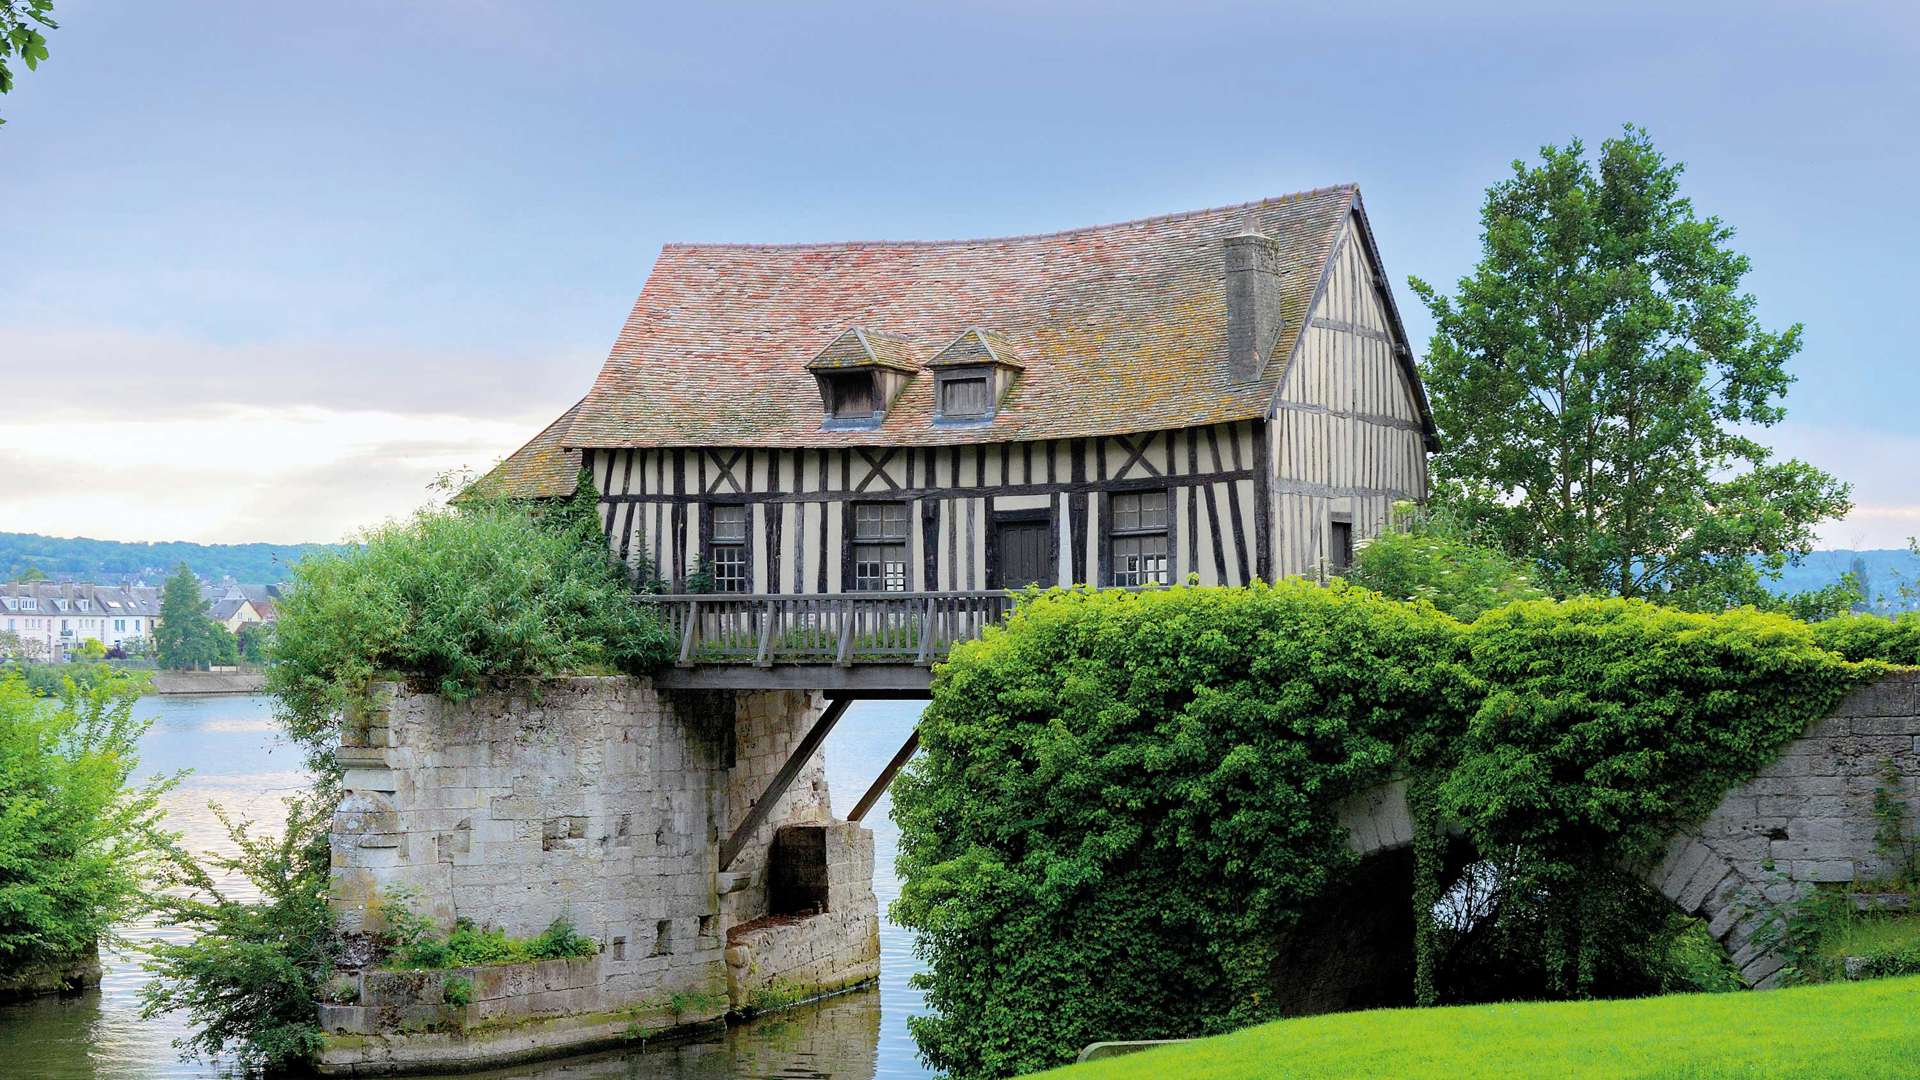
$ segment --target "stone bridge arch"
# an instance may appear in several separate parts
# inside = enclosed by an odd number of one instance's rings
[[[1875,880],[1891,870],[1876,841],[1875,794],[1889,759],[1901,776],[1908,805],[1920,805],[1920,672],[1899,672],[1851,692],[1831,715],[1818,721],[1747,782],[1729,792],[1706,818],[1676,833],[1645,879],[1687,913],[1707,919],[1710,933],[1724,945],[1749,986],[1766,989],[1778,984],[1783,961],[1754,940],[1766,917],[1751,910],[1754,897],[1786,901],[1805,885]],[[1356,853],[1369,856],[1412,846],[1413,830],[1404,781],[1394,780],[1355,795],[1340,804],[1340,820]]]

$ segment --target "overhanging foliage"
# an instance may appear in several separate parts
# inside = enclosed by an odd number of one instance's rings
[[[1338,799],[1401,771],[1421,774],[1433,809],[1486,849],[1519,849],[1524,877],[1538,889],[1549,982],[1580,994],[1599,977],[1595,947],[1633,907],[1580,905],[1577,875],[1649,855],[1668,830],[1698,816],[1863,678],[1883,669],[1824,650],[1805,623],[1754,611],[1698,616],[1630,600],[1529,601],[1494,610],[1472,624],[1337,582],[1330,589],[1291,582],[1240,589],[1177,589],[1152,594],[1052,592],[1029,598],[1005,627],[954,651],[921,724],[922,752],[895,786],[905,887],[893,915],[916,932],[930,969],[922,979],[937,1014],[911,1021],[928,1061],[958,1077],[1002,1076],[1060,1062],[1096,1039],[1183,1036],[1222,1030],[1271,1016],[1275,966],[1286,928],[1350,859],[1333,813]]]

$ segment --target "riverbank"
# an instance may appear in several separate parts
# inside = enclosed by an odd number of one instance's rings
[[[906,930],[881,922],[882,979],[878,991],[850,994],[726,1030],[724,1034],[673,1046],[657,1045],[527,1064],[487,1073],[489,1080],[627,1080],[639,1074],[658,1080],[755,1080],[770,1076],[832,1076],[839,1080],[923,1080],[932,1074],[920,1062],[905,1019],[924,1009],[922,994],[908,983],[919,965]],[[164,801],[168,827],[181,831],[189,849],[231,851],[230,839],[208,804],[218,804],[276,834],[282,826],[283,799],[307,786],[300,749],[286,742],[272,718],[270,699],[238,695],[148,696],[135,711],[156,721],[140,746],[142,775],[192,772]],[[188,1033],[187,1018],[175,1012],[143,1020],[139,993],[148,980],[140,953],[103,949],[104,976],[98,988],[0,1007],[0,1075],[56,1080],[215,1080],[233,1075],[232,1061],[181,1061],[171,1041]],[[827,777],[834,791],[858,790],[883,768],[918,715],[916,702],[862,702],[841,721],[827,745]],[[876,834],[875,892],[883,907],[899,894],[892,870],[896,837],[885,795],[867,817]],[[147,919],[119,929],[130,939],[186,940],[187,932]],[[232,878],[221,885],[237,901],[255,898],[251,883]]]
[[[265,685],[264,673],[253,672],[158,671],[152,673],[149,694],[163,696],[208,695],[250,695],[263,693]]]

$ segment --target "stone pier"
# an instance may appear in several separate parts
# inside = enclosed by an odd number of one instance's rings
[[[824,707],[820,696],[805,692],[659,691],[643,678],[558,679],[524,691],[454,703],[388,685],[376,689],[373,707],[349,721],[340,748],[347,792],[332,824],[332,903],[344,932],[368,938],[382,930],[386,905],[402,903],[450,928],[457,919],[524,938],[563,918],[601,945],[597,956],[429,974],[344,968],[320,1013],[328,1037],[320,1068],[330,1075],[369,1075],[463,1068],[694,1033],[741,1015],[860,986],[878,977],[878,910],[872,890],[872,833],[833,818],[820,753],[815,753],[723,874],[717,853]]]

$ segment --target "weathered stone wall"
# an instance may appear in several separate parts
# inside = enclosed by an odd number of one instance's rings
[[[877,979],[879,972],[878,905],[870,885],[874,868],[874,845],[872,832],[854,823],[840,822],[824,827],[828,884],[826,911],[804,917],[766,916],[730,929],[727,953],[729,999],[735,1011],[763,1011]]]
[[[1889,762],[1897,772],[1910,826],[1920,805],[1920,672],[1901,672],[1850,693],[1829,717],[1819,720],[1749,781],[1729,793],[1706,819],[1677,833],[1647,879],[1686,912],[1707,918],[1710,931],[1725,945],[1749,985],[1775,986],[1782,961],[1764,952],[1753,936],[1769,916],[1756,909],[1762,899],[1783,902],[1813,883],[1874,882],[1890,869],[1876,843],[1875,795]],[[1357,794],[1340,805],[1338,814],[1353,849],[1365,856],[1410,845],[1412,832],[1404,782],[1394,781]]]
[[[726,773],[725,811],[719,835],[724,840],[743,822],[753,805],[823,711],[826,703],[818,694],[793,690],[737,695],[732,762]],[[814,754],[762,824],[757,827],[724,877],[722,905],[730,926],[767,914],[766,862],[773,835],[779,827],[790,824],[823,823],[833,820],[824,770],[823,749]]]
[[[1808,884],[1875,881],[1890,869],[1876,842],[1875,794],[1889,762],[1900,778],[1901,795],[1910,807],[1920,805],[1920,673],[1899,673],[1852,692],[1830,716],[1818,722],[1752,779],[1729,794],[1707,819],[1675,836],[1664,858],[1648,878],[1684,910],[1708,918],[1710,931],[1725,944],[1749,984],[1773,986],[1783,961],[1764,952],[1754,936],[1767,916],[1753,909],[1756,897],[1784,901]]]
[[[660,693],[645,679],[573,677],[516,694],[483,696],[460,704],[384,686],[369,711],[347,723],[340,749],[346,793],[333,822],[332,904],[346,932],[380,931],[383,906],[397,897],[448,927],[458,918],[529,937],[563,916],[603,946],[590,965],[567,968],[575,984],[553,985],[553,971],[508,977],[501,968],[474,982],[489,994],[457,1008],[437,996],[445,978],[406,979],[375,972],[351,972],[353,994],[322,1012],[333,1037],[326,1063],[333,1072],[407,1070],[411,1062],[478,1063],[713,1022],[731,1008],[725,946],[731,927],[766,915],[766,853],[775,828],[831,822],[822,756],[816,753],[725,876],[717,872],[717,849],[820,712],[822,702],[809,694]],[[844,860],[834,881],[850,917],[865,904],[868,921],[876,921],[871,888],[871,837],[857,824],[842,845],[865,843],[866,862]],[[859,952],[873,935],[867,928],[823,917],[808,933],[822,950]],[[812,949],[779,962],[810,965]]]

